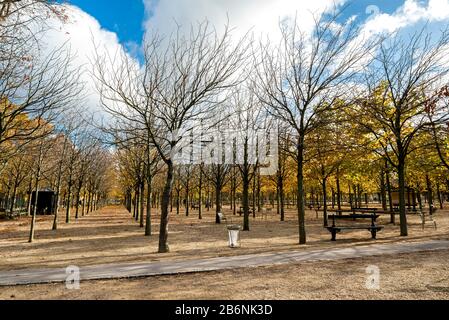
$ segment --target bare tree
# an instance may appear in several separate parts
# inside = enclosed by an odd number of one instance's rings
[[[256,57],[256,76],[254,81],[260,101],[267,106],[271,114],[291,126],[296,136],[295,149],[295,158],[297,165],[297,204],[299,227],[299,244],[306,244],[304,190],[304,154],[306,146],[305,141],[307,135],[320,127],[319,114],[334,107],[334,101],[346,94],[352,78],[357,72],[357,66],[369,51],[372,46],[365,44],[361,45],[360,30],[355,21],[351,20],[342,24],[338,21],[342,14],[335,9],[335,11],[323,13],[315,17],[314,28],[310,34],[300,29],[295,18],[290,25],[289,21],[280,25],[281,39],[279,46],[260,44],[261,57]]]
[[[428,118],[429,102],[433,101],[437,87],[441,85],[441,78],[448,74],[449,68],[446,63],[449,47],[449,30],[443,31],[437,40],[425,27],[408,37],[403,35],[399,32],[383,41],[375,58],[368,68],[366,76],[366,85],[368,89],[368,96],[358,104],[354,104],[354,112],[358,115],[355,119],[365,133],[372,136],[375,146],[375,151],[385,158],[397,172],[399,183],[399,197],[400,231],[401,236],[408,236],[405,200],[405,172],[407,156],[419,146],[413,146],[412,142],[419,133],[430,127],[431,123],[441,123],[447,121],[448,114],[446,109],[437,104],[433,110],[432,121]]]
[[[144,45],[145,61],[142,72],[131,65],[128,58],[113,62],[118,69],[110,75],[107,74],[108,59],[98,55],[95,61],[95,77],[100,84],[99,88],[102,95],[104,108],[114,116],[141,122],[146,129],[152,145],[166,166],[166,179],[161,202],[161,219],[159,237],[159,253],[169,252],[168,239],[169,204],[173,183],[175,163],[173,157],[179,149],[180,137],[202,119],[211,116],[215,107],[224,99],[223,92],[238,82],[237,72],[240,71],[247,50],[242,41],[232,43],[228,26],[221,35],[208,24],[207,21],[191,27],[190,33],[184,35],[180,26],[173,35],[162,43],[158,35],[151,35]]]

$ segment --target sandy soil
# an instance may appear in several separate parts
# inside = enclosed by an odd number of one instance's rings
[[[443,251],[418,253],[344,260],[328,262],[314,262],[279,266],[238,269],[227,271],[152,277],[146,278],[81,282],[80,290],[69,290],[62,284],[38,285],[0,288],[0,299],[185,299],[189,300],[200,299],[222,299],[226,300],[263,299],[418,299],[449,299],[449,250]],[[367,277],[366,268],[371,265],[379,266],[380,273],[380,281],[378,290],[367,289],[366,285]]]
[[[216,225],[213,211],[205,212],[203,220],[198,220],[197,211],[192,211],[190,216],[171,214],[169,232],[170,254],[157,254],[159,218],[156,212],[153,219],[153,236],[145,237],[143,231],[127,211],[120,207],[109,207],[81,218],[69,224],[64,224],[64,217],[60,217],[59,230],[51,232],[52,216],[38,217],[34,243],[27,243],[30,218],[24,217],[18,220],[0,221],[0,271],[28,268],[78,266],[108,263],[131,262],[146,262],[173,259],[191,259],[275,251],[308,250],[380,243],[387,243],[403,241],[419,241],[433,239],[449,239],[449,211],[439,211],[434,218],[438,224],[437,231],[429,226],[422,231],[419,216],[409,214],[409,238],[399,237],[399,227],[389,224],[389,217],[383,216],[378,220],[386,228],[378,234],[378,240],[371,240],[369,232],[364,230],[339,234],[335,243],[330,241],[330,234],[322,226],[321,218],[316,218],[314,211],[307,211],[307,219],[308,245],[298,246],[298,230],[295,210],[287,210],[285,222],[279,222],[279,216],[272,212],[267,219],[259,217],[250,221],[251,232],[242,232],[242,247],[238,249],[227,248],[227,233],[224,225]],[[229,220],[235,223],[241,223],[242,218],[225,211]]]

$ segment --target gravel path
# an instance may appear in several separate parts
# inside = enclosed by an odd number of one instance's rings
[[[440,241],[412,242],[389,244],[377,244],[362,246],[357,246],[350,248],[294,251],[279,253],[255,254],[216,258],[175,261],[167,261],[147,263],[130,263],[99,265],[79,267],[80,274],[80,280],[94,280],[127,278],[212,271],[251,267],[255,267],[314,261],[327,261],[344,259],[418,252],[423,251],[449,249],[449,241],[442,240]],[[32,269],[0,272],[0,286],[21,285],[46,283],[63,282],[67,280],[70,270],[63,268],[49,268],[45,269]]]

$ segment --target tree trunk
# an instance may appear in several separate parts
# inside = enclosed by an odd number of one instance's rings
[[[189,186],[189,182],[187,182],[185,192],[185,214],[188,218],[189,215],[190,201],[190,196],[189,194],[190,190]],[[190,179],[189,175],[187,178],[188,179]]]
[[[86,196],[86,192],[84,189],[83,195],[82,210],[82,216],[86,215],[85,214],[85,208]],[[131,195],[128,196],[131,197]]]
[[[242,200],[243,212],[244,216],[243,231],[248,231],[250,230],[249,223],[249,173],[249,169],[247,165],[244,165],[244,167],[242,177],[243,186],[242,195]]]
[[[67,199],[66,218],[66,223],[70,223],[70,214],[71,204],[72,186],[73,185],[72,178],[72,170],[70,170],[68,180],[68,184]]]
[[[258,168],[257,171],[257,206],[257,210],[260,214],[262,206],[261,201],[261,181],[260,172],[260,168]]]
[[[253,218],[256,218],[256,176],[257,176],[255,171],[257,170],[254,168],[253,176],[252,193],[252,204]]]
[[[86,214],[88,214],[90,209],[91,201],[91,193],[92,192],[88,191],[88,196],[87,207]],[[134,209],[133,213],[135,214],[135,203],[134,205]]]
[[[385,171],[383,170],[382,169],[380,173],[380,177],[381,201],[383,210],[386,211],[387,209],[386,189],[385,186]]]
[[[81,179],[78,183],[78,185],[76,191],[76,202],[75,211],[76,209],[75,215],[75,219],[78,219],[79,217],[79,209],[80,203],[81,191],[82,185],[82,181]]]
[[[135,220],[136,222],[139,221],[139,216],[140,210],[139,206],[140,202],[140,189],[139,184],[136,185],[135,198]]]
[[[437,188],[437,194],[440,207],[441,211],[443,208],[443,198],[441,193],[440,184],[438,181],[436,186]]]
[[[199,192],[198,209],[198,217],[200,221],[202,218],[202,194],[203,180],[203,176],[202,172],[203,172],[202,164],[201,163],[200,170],[199,175],[200,173],[199,182]]]
[[[236,208],[236,190],[237,186],[236,179],[236,171],[235,162],[233,168],[232,186],[232,205],[233,215],[235,216],[237,211]]]
[[[28,188],[28,192],[27,207],[27,214],[30,218],[31,214],[31,210],[32,194],[32,178],[30,178],[30,180]]]
[[[399,186],[399,203],[400,225],[400,232],[401,236],[408,236],[407,219],[406,213],[405,198],[405,170],[404,161],[400,159],[399,162],[398,170]]]
[[[327,178],[323,178],[322,182],[323,200],[323,223],[324,227],[326,227],[328,226],[327,207]]]
[[[71,199],[71,186],[69,186],[67,198],[66,216],[66,223],[70,223],[70,219]]]
[[[221,220],[218,214],[219,213],[221,212],[221,206],[222,208],[221,199],[221,182],[219,179],[217,182],[216,180],[215,191],[215,195],[216,219],[216,223],[219,224],[221,223]]]
[[[387,190],[389,201],[389,206],[391,214],[390,217],[390,223],[395,224],[395,215],[393,207],[392,190],[391,191],[390,175],[388,170],[388,168],[385,173],[386,177]],[[385,162],[386,168],[387,168],[387,162]]]
[[[332,209],[336,208],[335,207],[335,192],[334,187],[331,188],[332,198]]]
[[[341,195],[340,180],[339,176],[340,172],[339,168],[337,168],[336,178],[337,196],[337,204],[338,210],[341,210]]]
[[[285,203],[284,198],[285,200],[284,191],[284,183],[283,178],[281,174],[279,174],[278,177],[278,199],[279,205],[280,221],[285,221]]]
[[[151,236],[151,200],[152,188],[151,183],[152,185],[152,179],[151,174],[152,173],[148,172],[147,181],[147,194],[146,213],[146,217],[145,232],[145,236]]]
[[[140,219],[140,228],[144,228],[144,215],[145,199],[144,195],[145,191],[145,184],[143,178],[142,181],[140,183]]]
[[[432,185],[430,180],[429,175],[426,174],[427,195],[428,201],[429,211],[429,215],[432,215],[433,211],[433,194]]]
[[[158,253],[165,253],[169,252],[168,237],[169,207],[169,202],[170,194],[172,189],[173,181],[173,164],[171,160],[168,160],[167,167],[167,174],[164,188],[162,196],[161,209],[160,227],[159,238],[159,248]]]
[[[38,200],[39,178],[40,180],[40,166],[39,164],[37,171],[35,186],[34,191],[35,189],[35,197],[33,206],[33,210],[31,224],[30,232],[29,237],[29,241],[30,243],[33,242],[34,238],[35,225],[36,221],[37,208]]]
[[[10,208],[10,213],[9,211],[10,216],[13,216],[14,208],[16,200],[17,188],[17,183],[14,183],[13,192],[11,199]]]
[[[304,183],[303,185],[304,179],[303,173],[304,157],[304,146],[303,135],[301,135],[297,148],[297,153],[298,151],[297,158],[297,204],[298,218],[299,244],[306,244],[305,216],[304,191]]]
[[[37,210],[38,198],[39,183],[41,171],[41,165],[43,153],[43,149],[42,151],[43,146],[41,144],[39,151],[38,161],[37,166],[35,182],[35,186],[34,191],[35,189],[35,195],[33,211],[32,215],[30,231],[29,238],[29,243],[33,242],[34,238],[34,235],[35,227]]]
[[[242,196],[242,200],[243,212],[244,216],[243,231],[248,231],[250,230],[249,223],[249,182],[250,184],[249,177],[249,172],[250,168],[248,162],[248,137],[245,137],[244,146],[244,161],[242,173],[243,191]]]
[[[276,186],[276,209],[277,215],[280,215],[280,195],[279,188],[279,184],[277,181]]]

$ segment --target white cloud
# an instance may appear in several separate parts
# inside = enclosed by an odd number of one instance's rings
[[[44,55],[61,46],[66,45],[74,56],[73,66],[80,66],[83,70],[82,81],[85,82],[84,91],[86,98],[85,108],[92,112],[97,112],[101,111],[99,94],[96,89],[95,84],[91,76],[92,67],[91,64],[95,51],[95,44],[102,53],[107,52],[112,55],[118,52],[123,52],[124,48],[119,42],[117,35],[113,32],[103,29],[96,19],[75,6],[68,5],[64,5],[68,20],[63,22],[57,18],[52,18],[46,21],[51,28],[46,30],[41,44],[43,48]]]
[[[151,12],[148,19],[145,23],[145,31],[150,32],[156,30],[168,36],[174,29],[176,21],[188,29],[191,23],[202,21],[206,18],[218,28],[224,25],[229,17],[230,26],[235,28],[233,34],[237,37],[241,36],[251,29],[256,36],[268,34],[272,40],[277,40],[279,36],[279,21],[295,17],[303,30],[308,31],[313,25],[313,17],[311,13],[318,13],[335,5],[339,6],[344,4],[349,0],[318,0],[310,1],[286,0],[144,0],[147,12]],[[75,65],[83,66],[86,71],[83,78],[86,82],[85,91],[88,96],[86,107],[92,110],[99,111],[99,95],[90,76],[91,68],[89,58],[93,56],[94,48],[92,38],[104,50],[111,54],[125,50],[133,56],[138,54],[140,49],[139,44],[131,43],[125,44],[126,49],[121,45],[116,34],[102,28],[96,19],[75,6],[65,5],[70,20],[65,24],[56,19],[52,19],[47,22],[54,28],[46,32],[45,41],[47,50],[57,47],[66,42],[76,54]],[[379,14],[367,21],[364,29],[370,32],[392,31],[398,28],[409,27],[421,21],[439,22],[449,19],[449,0],[429,0],[427,4],[416,0],[406,0],[398,10],[392,14]]]
[[[406,0],[402,6],[393,14],[379,14],[367,22],[365,27],[368,31],[377,33],[380,32],[392,32],[400,28],[409,27],[419,22],[427,21],[430,23],[440,22],[449,19],[449,0],[429,0],[427,4],[424,4],[416,0]]]
[[[145,28],[149,33],[155,30],[167,36],[174,30],[175,25],[174,21],[188,28],[190,24],[202,21],[206,18],[218,28],[224,25],[229,17],[230,26],[234,28],[234,36],[241,37],[251,29],[256,36],[268,34],[273,38],[278,37],[279,25],[280,20],[298,17],[297,21],[303,30],[309,30],[313,24],[313,15],[310,13],[317,13],[322,11],[335,5],[341,5],[348,0],[319,0],[309,1],[287,0],[200,0],[193,1],[188,0],[144,0],[147,12],[151,12],[150,17],[145,24]]]

